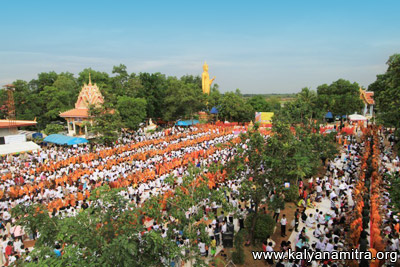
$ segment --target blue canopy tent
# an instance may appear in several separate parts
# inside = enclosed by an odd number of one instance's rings
[[[217,107],[212,107],[211,112],[210,110],[210,114],[218,114],[218,110]]]
[[[60,145],[72,145],[84,143],[88,143],[89,142],[88,140],[84,138],[74,137],[67,136],[59,134],[52,134],[43,139],[44,142],[53,143]]]
[[[325,119],[333,119],[333,114],[330,112],[329,112],[325,115]]]
[[[184,121],[177,121],[175,124],[175,126],[191,126],[199,123],[199,120],[186,120]]]

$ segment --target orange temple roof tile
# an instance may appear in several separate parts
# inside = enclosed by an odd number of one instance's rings
[[[72,109],[59,114],[60,117],[68,118],[73,117],[78,117],[87,118],[89,117],[88,110],[89,109],[83,108],[79,109]]]

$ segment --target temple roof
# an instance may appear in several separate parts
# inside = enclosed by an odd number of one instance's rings
[[[101,93],[96,84],[92,85],[90,75],[89,73],[89,83],[84,85],[81,90],[76,103],[75,104],[75,108],[79,109],[80,108],[89,108],[89,105],[98,105],[103,103],[104,99]]]
[[[376,104],[375,103],[374,98],[373,100],[374,92],[372,91],[367,91],[360,88],[360,98],[366,103],[372,105]]]
[[[10,128],[17,127],[30,126],[35,125],[37,124],[36,120],[33,121],[29,120],[15,120],[13,121],[2,119],[0,121],[0,128]]]
[[[366,94],[365,95],[368,103],[371,104],[375,104],[375,102],[373,98],[374,94],[374,92],[368,91],[364,93]]]
[[[87,108],[78,108],[80,109],[75,108],[64,112],[59,115],[61,117],[67,118],[74,117],[80,117],[85,118],[89,117],[89,109]]]
[[[60,113],[60,117],[81,117],[85,118],[89,117],[88,112],[90,104],[91,105],[99,105],[103,103],[104,103],[104,99],[99,89],[96,84],[92,84],[90,74],[89,72],[89,82],[88,84],[84,84],[81,90],[77,100],[75,104],[75,109],[72,109],[62,113]]]

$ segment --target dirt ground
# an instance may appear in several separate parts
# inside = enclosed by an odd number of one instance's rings
[[[297,207],[296,207],[295,203],[285,203],[285,209],[281,210],[280,216],[274,232],[271,238],[275,241],[276,244],[274,250],[279,252],[281,242],[284,240],[287,241],[291,234],[295,230],[291,228],[290,224],[294,218],[294,214]],[[231,254],[234,250],[234,248],[229,249],[225,249],[226,257],[218,256],[216,258],[217,265],[210,264],[210,266],[224,267],[229,266],[256,266],[254,267],[269,266],[264,260],[253,260],[252,255],[252,251],[262,251],[262,244],[258,244],[260,245],[245,247],[244,245],[245,257],[245,262],[243,265],[235,264],[237,265],[228,264],[231,258]],[[286,232],[287,237],[281,237],[280,226],[279,221],[284,213],[285,214],[288,222]],[[325,172],[325,168],[321,166],[317,173],[321,177]],[[308,188],[307,178],[304,180],[306,188]],[[270,215],[273,216],[273,212],[269,212]]]
[[[294,218],[294,213],[296,209],[296,205],[293,203],[285,203],[285,209],[281,210],[280,216],[273,235],[272,234],[272,238],[276,243],[275,250],[279,250],[280,244],[283,240],[287,241],[291,233],[290,229],[291,231],[290,223]],[[260,245],[246,247],[244,245],[245,257],[245,264],[241,265],[236,264],[236,266],[250,266],[254,267],[269,266],[264,260],[253,260],[252,255],[252,251],[262,251],[262,244],[258,244]],[[231,259],[231,254],[234,250],[234,247],[229,249],[225,249],[224,251],[227,256],[223,257],[219,255],[216,258],[216,265],[210,264],[210,266],[224,267],[227,266],[235,266],[233,265],[229,265],[229,259]],[[284,213],[287,218],[288,223],[288,227],[286,231],[286,237],[281,237],[280,226],[279,221]],[[269,214],[273,217],[273,212]]]

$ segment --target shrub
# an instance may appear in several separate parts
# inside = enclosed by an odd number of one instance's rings
[[[264,241],[267,237],[268,235],[272,235],[276,223],[274,219],[268,214],[262,214],[258,213],[256,220],[255,228],[254,233],[254,239],[256,242],[260,242]],[[252,213],[247,216],[245,223],[245,226],[248,231],[251,231],[252,220],[255,215],[256,214]]]
[[[235,264],[244,264],[245,259],[245,255],[244,251],[243,246],[245,231],[242,229],[235,235],[234,242],[235,251],[232,254],[232,259]]]
[[[287,188],[284,192],[285,196],[285,201],[288,202],[296,202],[299,198],[299,189],[297,185],[292,185],[288,190]]]
[[[56,124],[47,124],[45,129],[44,132],[46,135],[55,134],[56,134],[64,130],[64,127],[62,125]]]

